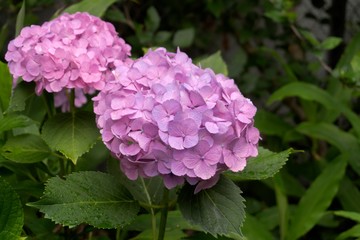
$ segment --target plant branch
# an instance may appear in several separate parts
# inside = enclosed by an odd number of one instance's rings
[[[159,230],[158,240],[163,240],[165,235],[166,226],[168,211],[168,206],[169,194],[169,190],[165,187],[164,186],[163,195],[163,202],[164,208],[162,209],[161,214]]]

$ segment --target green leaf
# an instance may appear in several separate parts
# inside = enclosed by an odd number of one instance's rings
[[[285,185],[285,181],[283,179],[281,174],[279,173],[273,177],[274,186],[276,201],[278,209],[279,215],[280,236],[281,239],[284,239],[287,233],[289,220],[289,208],[288,199],[286,195]]]
[[[102,17],[105,13],[108,8],[118,0],[82,0],[82,1],[72,5],[65,9],[64,12],[67,12],[71,14],[78,12],[87,12],[92,15],[99,17]]]
[[[0,49],[5,49],[4,44],[7,42],[9,31],[8,23],[6,23],[1,27],[0,34]]]
[[[188,223],[177,209],[176,211],[169,211],[168,214],[165,235],[165,239],[171,240],[176,239],[182,239],[187,236],[184,234],[184,230],[196,230],[194,231],[201,230],[193,226]],[[152,230],[152,220],[151,214],[142,214],[137,216],[133,222],[125,227],[129,231],[137,231],[142,233],[138,235],[133,239],[149,239],[153,240],[154,238]],[[156,223],[158,227],[160,220],[160,211],[156,216]]]
[[[190,224],[186,221],[179,210],[174,210],[176,211],[169,211],[168,214],[167,222],[166,227],[167,230],[194,230],[198,231],[202,230],[200,228]],[[152,218],[151,214],[141,214],[136,217],[134,221],[126,227],[127,229],[128,230],[141,232],[152,228],[152,222],[151,218]],[[160,211],[156,216],[157,225],[158,224],[160,223]]]
[[[335,228],[339,226],[340,224],[340,222],[336,219],[335,218],[334,213],[330,211],[326,211],[322,216],[320,220],[318,221],[317,225],[319,226],[331,228]]]
[[[0,176],[0,239],[17,239],[18,236],[20,236],[22,229],[24,220],[24,216],[20,200],[17,194],[7,182],[5,182]]]
[[[127,24],[127,20],[125,15],[120,9],[116,8],[109,8],[106,15],[106,19],[107,19],[112,22],[119,22]]]
[[[268,207],[266,208],[256,215],[256,217],[261,224],[265,226],[268,230],[272,230],[279,225],[279,211],[277,207]],[[247,234],[245,233],[244,233],[245,235]],[[246,220],[245,223],[247,220],[246,218]]]
[[[154,40],[156,44],[160,44],[164,43],[170,39],[171,37],[171,33],[167,31],[159,31],[155,34],[154,39]]]
[[[4,111],[8,108],[10,101],[11,94],[12,90],[12,77],[10,74],[8,67],[5,63],[1,62],[0,63],[0,109],[2,109]]]
[[[26,116],[22,115],[16,115],[12,116],[7,115],[3,117],[5,118],[0,119],[0,132],[2,132],[10,130],[16,128],[26,127],[31,125],[34,124],[34,121]]]
[[[337,37],[329,37],[323,41],[319,46],[320,49],[326,50],[330,50],[338,46],[342,41],[342,39]]]
[[[30,206],[38,208],[41,212],[45,213],[45,217],[66,226],[74,226],[82,223],[86,223],[98,228],[115,228],[122,227],[131,222],[135,217],[139,210],[139,204],[132,198],[130,194],[112,175],[99,172],[78,172],[66,176],[65,180],[58,177],[51,178],[46,184],[44,195],[39,201],[27,204]]]
[[[353,61],[356,55],[357,57],[360,52],[360,33],[357,33],[355,36],[347,46],[339,61],[336,66],[334,70],[334,75],[335,77],[339,77],[346,80],[348,82],[352,84],[359,84],[360,78],[360,72],[356,71],[356,69],[353,69],[355,63],[357,63]]]
[[[300,97],[306,100],[319,102],[320,103],[328,109],[333,109],[336,104],[333,99],[327,92],[312,84],[301,82],[292,82],[282,87],[273,93],[268,100],[268,104],[270,104],[276,101],[280,101],[285,98],[287,97],[294,96]]]
[[[50,119],[44,124],[42,132],[42,136],[45,141],[50,147],[63,153],[66,157],[70,159],[76,164],[77,159],[83,154],[88,151],[96,141],[99,135],[99,131],[96,126],[95,122],[95,118],[93,114],[89,112],[76,112],[75,116],[70,113],[64,113],[55,115],[54,117]]]
[[[39,218],[37,215],[37,209],[33,208],[27,208],[25,214],[26,216],[25,221],[25,225],[31,232],[33,236],[36,236],[36,239],[57,240],[61,240],[61,235],[56,234],[52,231],[56,228],[56,224],[52,221],[48,219],[44,218]]]
[[[218,51],[217,52],[199,61],[198,64],[201,68],[205,69],[206,68],[211,68],[216,74],[220,74],[228,75],[228,71],[227,66],[221,55],[221,53],[222,52]]]
[[[15,36],[18,36],[20,34],[21,30],[22,29],[24,25],[25,11],[25,0],[23,0],[21,8],[17,16],[16,21],[16,25]]]
[[[165,240],[183,239],[187,236],[183,231],[175,229],[171,229],[171,230],[166,229],[164,239]],[[153,232],[151,229],[147,229],[143,231],[138,235],[130,239],[133,240],[154,240]]]
[[[248,59],[247,53],[245,51],[240,45],[236,43],[232,43],[232,47],[226,51],[223,51],[223,56],[227,66],[228,72],[226,75],[232,78],[238,77],[243,71]],[[256,79],[252,77],[250,81],[256,85]],[[244,83],[244,74],[243,73],[242,78],[242,83]],[[241,88],[244,89],[244,87]]]
[[[335,215],[350,219],[352,220],[360,223],[360,213],[347,211],[334,211],[334,213]]]
[[[185,48],[191,46],[194,40],[195,32],[194,28],[185,28],[187,29],[183,29],[176,31],[173,40],[173,45],[176,47]]]
[[[249,159],[245,168],[243,171],[236,173],[230,172],[226,172],[226,176],[227,176],[233,180],[256,180],[265,179],[274,176],[282,167],[287,161],[290,154],[294,152],[292,148],[286,150],[279,153],[275,153],[261,147],[258,148],[259,154],[257,157]]]
[[[347,163],[347,158],[344,154],[340,156],[328,164],[328,165],[322,172],[315,180],[305,194],[301,199],[291,219],[291,223],[287,235],[288,239],[297,239],[307,233],[321,218],[331,203],[338,190],[341,178],[343,177]]]
[[[340,240],[352,238],[359,238],[360,236],[360,224],[358,224],[346,231],[341,233],[335,240]]]
[[[264,110],[261,109],[257,111],[255,118],[255,125],[259,130],[262,134],[280,136],[280,137],[284,136],[286,132],[290,131],[294,128],[290,124],[285,121],[280,117],[275,114],[268,112]]]
[[[340,185],[340,187],[337,196],[339,199],[344,210],[360,212],[360,204],[359,206],[360,198],[360,192],[357,186],[346,176],[344,176],[344,177]]]
[[[315,47],[319,46],[320,44],[320,43],[313,34],[312,32],[304,30],[300,30],[301,35],[309,42]]]
[[[99,139],[88,152],[84,154],[79,158],[75,167],[75,171],[90,171],[98,169],[98,167],[105,163],[108,158],[110,158],[110,152],[101,139]]]
[[[348,160],[352,168],[360,175],[360,161],[358,161],[358,154],[360,151],[360,146],[358,142],[356,137],[349,133],[345,132],[341,130],[337,127],[331,124],[322,122],[323,123],[315,123],[305,122],[298,125],[296,130],[303,134],[310,136],[310,137],[320,139],[328,142],[336,147],[343,153],[349,154]]]
[[[13,93],[11,97],[8,112],[13,112],[22,111],[25,109],[26,105],[26,101],[30,98],[35,95],[34,88],[32,88],[31,84],[30,84],[26,82],[20,82],[13,91]]]
[[[321,139],[326,141],[335,146],[344,153],[349,151],[349,146],[353,146],[357,141],[355,137],[349,133],[345,132],[341,130],[333,124],[325,123],[321,123],[303,122],[296,127],[296,130],[303,134],[310,136],[314,138]]]
[[[219,182],[212,188],[203,190],[196,194],[194,194],[195,186],[185,185],[180,192],[178,200],[180,210],[184,217],[191,223],[200,226],[205,232],[209,232],[212,236],[233,234],[241,238],[242,234],[240,229],[245,218],[244,201],[239,188],[230,180],[221,175]]]
[[[284,59],[278,52],[273,49],[264,47],[263,47],[259,49],[259,50],[265,53],[269,54],[280,64],[286,75],[288,80],[294,82],[298,81],[297,77],[296,76],[291,68]]]
[[[147,9],[147,15],[145,21],[145,25],[147,30],[151,32],[155,32],[158,28],[160,24],[160,17],[155,7],[151,6],[151,7]]]
[[[246,219],[242,228],[245,237],[249,240],[254,240],[258,239],[265,240],[270,240],[275,239],[272,235],[260,221],[255,217],[250,215],[251,214],[246,214]]]
[[[14,173],[18,176],[25,177],[29,179],[34,179],[34,181],[36,181],[34,178],[33,174],[31,173],[33,170],[33,168],[30,169],[29,166],[25,165],[26,164],[21,164],[6,160],[4,157],[4,160],[1,154],[0,157],[0,167],[6,168],[7,169]],[[7,161],[4,161],[5,160]]]
[[[39,136],[35,135],[25,134],[27,135],[21,135],[10,138],[2,148],[1,150],[1,154],[8,159],[15,162],[22,163],[33,163],[42,161],[50,155],[51,151],[45,142]]]
[[[145,179],[140,177],[136,180],[131,180],[125,176],[125,175],[121,170],[119,166],[119,160],[112,158],[108,159],[108,172],[116,177],[121,183],[123,185],[127,188],[134,198],[140,202],[142,206],[147,207],[151,205],[158,205],[162,203],[163,199],[163,194],[164,186],[162,178],[160,176],[148,178]],[[170,190],[169,196],[169,200],[171,201],[176,199],[176,188]]]
[[[296,96],[309,101],[315,101],[321,104],[326,108],[332,112],[338,113],[342,112],[350,122],[357,134],[360,138],[360,120],[356,114],[347,106],[338,101],[326,91],[312,84],[301,82],[293,82],[284,86],[273,93],[268,100],[268,105],[276,101],[280,101],[287,97]]]
[[[35,179],[32,180],[28,179],[26,180],[17,181],[15,185],[13,187],[16,192],[21,196],[23,197],[28,196],[32,196],[38,198],[40,198],[42,195],[44,188],[43,183],[34,181]],[[33,171],[33,169],[37,168],[42,171],[41,167],[38,168],[39,165],[34,165],[32,166],[31,167],[31,171]],[[28,165],[24,165],[28,167],[30,166]]]

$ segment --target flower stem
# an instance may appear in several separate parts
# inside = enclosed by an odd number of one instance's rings
[[[44,103],[48,117],[50,118],[54,115],[53,114],[52,110],[51,110],[48,102],[46,98],[45,94],[41,94],[43,95],[41,97],[44,102]]]
[[[62,177],[66,174],[65,171],[65,163],[66,159],[60,158],[59,165],[60,163],[60,170],[59,174],[61,178]]]
[[[70,103],[70,111],[73,115],[74,117],[75,113],[75,108],[76,110],[75,105],[75,89],[71,89],[70,96],[69,105]]]
[[[127,239],[128,231],[124,228],[119,228],[121,227],[117,228],[116,235],[116,240],[123,240]]]
[[[165,187],[164,186],[163,195],[163,203],[164,207],[162,208],[160,222],[159,231],[158,240],[163,240],[165,235],[166,226],[168,211],[169,194],[169,190]]]
[[[154,208],[152,207],[150,207],[151,218],[152,224],[153,238],[156,239],[156,218]],[[152,204],[151,198],[147,190],[147,188],[143,178],[140,178],[141,182],[143,186],[144,191],[149,204],[151,206]]]

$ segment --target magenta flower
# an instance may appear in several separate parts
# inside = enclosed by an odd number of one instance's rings
[[[256,108],[251,101],[243,96],[233,81],[220,74],[216,75],[211,69],[202,69],[192,63],[190,57],[178,50],[176,54],[168,52],[162,48],[150,50],[145,56],[131,63],[118,66],[114,71],[114,76],[93,100],[97,121],[104,143],[119,160],[121,168],[129,178],[162,176],[166,187],[172,188],[186,181],[191,184],[197,184],[196,192],[215,185],[221,172],[228,170],[235,171],[243,170],[248,159],[257,155],[257,147],[260,136],[259,132],[254,126],[253,118],[256,112]]]
[[[22,29],[19,36],[10,42],[5,57],[14,80],[14,86],[19,77],[28,82],[34,81],[36,85],[36,92],[39,96],[44,89],[48,92],[55,92],[55,106],[61,106],[63,111],[68,110],[69,106],[68,99],[66,96],[69,89],[76,89],[76,101],[75,106],[79,107],[86,103],[87,100],[84,94],[89,93],[93,93],[97,90],[101,90],[105,85],[106,79],[114,78],[111,70],[125,62],[130,54],[130,46],[126,44],[124,40],[118,36],[113,26],[109,23],[103,21],[97,17],[84,13],[67,14],[66,13],[40,26],[33,25]]]

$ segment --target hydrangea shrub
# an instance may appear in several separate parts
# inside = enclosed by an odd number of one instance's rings
[[[14,84],[20,76],[25,82],[35,82],[36,86],[36,93],[39,95],[45,90],[55,95],[55,104],[57,107],[61,106],[64,112],[69,109],[69,103],[66,96],[70,89],[75,89],[75,107],[81,107],[87,100],[84,93],[92,93],[103,88],[107,79],[112,79],[112,73],[110,71],[127,59],[130,55],[131,48],[123,39],[119,37],[113,25],[87,13],[79,13],[71,14],[66,13],[40,26],[34,25],[23,28],[18,36],[9,43],[7,52],[5,58],[8,62],[9,69],[14,78]]]
[[[97,124],[101,131],[103,141],[114,156],[120,160],[121,168],[128,178],[135,180],[139,177],[152,177],[162,175],[166,187],[170,189],[186,181],[193,185],[198,183],[196,191],[213,186],[217,182],[220,173],[226,170],[237,172],[243,170],[249,158],[257,156],[257,147],[260,137],[258,129],[254,127],[254,122],[253,118],[256,112],[256,108],[251,101],[243,96],[233,81],[221,74],[215,74],[210,68],[202,69],[194,64],[188,56],[179,50],[175,53],[169,52],[162,48],[150,51],[139,59],[117,67],[113,72],[115,77],[109,80],[98,96],[94,97],[94,111],[97,116]]]

